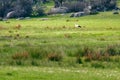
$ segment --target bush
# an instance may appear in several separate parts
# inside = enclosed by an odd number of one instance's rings
[[[115,9],[116,5],[116,0],[91,0],[92,9],[95,10],[99,11],[110,10]]]
[[[76,51],[76,58],[78,63],[82,63],[82,61],[81,57],[85,57],[85,61],[89,61],[93,60],[93,52],[90,48],[86,47],[85,47],[81,49],[78,49],[77,53]]]
[[[16,13],[16,17],[23,17],[30,16],[32,11],[32,4],[33,4],[32,0],[17,0],[16,3],[13,8],[15,9],[13,11],[17,12]]]
[[[35,5],[33,8],[32,16],[41,16],[45,15],[43,7]]]
[[[36,59],[42,59],[46,57],[47,55],[47,51],[42,48],[38,47],[40,48],[32,48],[31,50],[31,47],[28,51],[30,54],[31,58]]]
[[[106,53],[107,53],[112,56],[117,55],[116,48],[115,46],[108,46],[106,49]]]
[[[85,56],[92,51],[91,50],[90,48],[85,46],[83,49],[84,53],[84,57]]]
[[[12,59],[17,60],[27,59],[29,57],[29,53],[27,52],[19,52],[21,53],[17,53],[13,55],[12,54]]]
[[[48,60],[55,61],[61,61],[63,57],[62,54],[52,53],[50,54],[48,54],[48,58],[47,56]]]

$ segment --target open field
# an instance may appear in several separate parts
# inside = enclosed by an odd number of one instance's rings
[[[116,70],[104,69],[84,68],[78,68],[80,69],[76,68],[57,68],[51,67],[53,68],[46,67],[42,68],[44,67],[0,67],[0,80],[29,80],[27,79],[32,80],[119,80],[120,78],[120,70],[114,69]]]
[[[77,18],[69,18],[69,14],[65,15],[59,15],[47,16],[47,18],[43,17],[39,18],[34,18],[23,20],[18,20],[12,19],[8,21],[1,21],[0,24],[0,64],[3,65],[16,65],[14,64],[21,65],[32,65],[53,66],[76,66],[76,58],[78,63],[82,63],[83,64],[84,62],[93,60],[102,61],[103,63],[93,62],[91,65],[95,64],[95,66],[97,65],[101,67],[105,67],[104,64],[104,61],[110,61],[107,66],[114,66],[111,64],[115,64],[114,68],[119,68],[120,58],[118,55],[120,55],[120,29],[119,25],[120,23],[119,18],[120,20],[120,15],[113,15],[112,12],[104,12],[97,15],[94,15]],[[82,28],[75,28],[74,25],[78,24],[82,26]],[[53,61],[54,60],[59,62],[58,63],[54,62],[50,62],[47,60]]]
[[[113,15],[112,12],[101,12],[100,14],[87,16],[76,18],[69,18],[70,14],[60,15],[46,16],[38,18],[32,18],[24,20],[19,20],[11,19],[7,21],[0,21],[0,76],[0,80],[28,80],[26,79],[33,80],[118,80],[120,79],[119,75],[120,75],[120,40],[120,15]],[[82,28],[75,28],[73,25],[78,24],[82,26]]]
[[[69,14],[65,15],[59,15],[47,16],[47,18],[43,17],[39,18],[34,18],[23,20],[18,20],[12,19],[8,21],[1,21],[0,24],[0,63],[1,65],[14,64],[14,59],[20,58],[20,63],[21,65],[21,60],[26,63],[31,64],[34,59],[38,61],[37,63],[41,63],[41,60],[46,61],[47,61],[47,58],[51,58],[53,54],[60,54],[60,60],[62,54],[62,61],[63,63],[69,61],[69,58],[73,59],[73,63],[74,62],[76,55],[86,54],[90,52],[92,53],[103,54],[109,53],[113,55],[118,55],[120,54],[120,25],[119,27],[120,21],[120,15],[113,15],[112,12],[104,12],[97,15],[94,15],[77,18],[69,18]],[[78,24],[82,26],[82,28],[75,28],[74,25]],[[120,57],[118,56],[117,57],[117,65],[119,61],[120,63]],[[85,47],[87,50],[87,52],[85,52]],[[28,60],[26,60],[22,59],[24,58]],[[72,60],[70,63],[71,64]]]
[[[70,14],[71,13],[59,15],[61,14],[54,15],[50,15],[41,17],[19,20],[14,19],[10,19],[7,21],[0,21],[0,80],[119,80],[120,78],[120,14],[114,15],[113,16],[113,11],[109,11],[111,12],[100,12],[100,14],[94,15],[85,16],[77,18],[69,18]],[[53,5],[53,1],[44,5],[48,6],[47,7],[45,11],[47,12]],[[80,28],[75,28],[73,25],[78,24],[82,27]],[[118,4],[116,5],[120,5],[120,0],[118,0]]]
[[[5,22],[0,22],[1,30],[0,28],[1,40],[0,45],[3,46],[9,47],[10,45],[10,40],[12,44],[13,42],[13,47],[18,45],[22,47],[29,44],[27,43],[30,42],[30,45],[36,46],[47,45],[63,45],[67,45],[86,44],[86,42],[88,46],[106,46],[106,44],[118,44],[120,39],[120,37],[119,39],[120,33],[119,28],[120,30],[119,23],[120,15],[112,15],[112,13],[111,12],[107,12],[105,13],[101,13],[100,15],[94,16],[89,16],[78,18],[68,18],[67,16],[59,18],[60,15],[57,16],[59,17],[54,16],[47,19],[49,20],[42,20],[39,18],[32,19],[28,20],[23,20],[19,21],[15,20],[10,20],[9,23]],[[74,24],[76,24],[76,23],[82,26],[82,28],[74,28]],[[19,34],[19,39],[12,39],[15,38],[16,34]],[[15,26],[19,24],[21,26],[18,30]],[[29,39],[24,38],[28,35]],[[88,44],[92,44],[93,45],[88,45]],[[69,36],[69,38],[66,37]]]

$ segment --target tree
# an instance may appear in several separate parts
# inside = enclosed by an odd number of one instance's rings
[[[54,7],[61,7],[63,3],[64,2],[67,0],[53,0],[54,2]]]
[[[44,11],[42,6],[39,4],[41,4],[41,0],[36,0],[36,1],[33,6],[32,16],[40,16],[44,15]]]
[[[7,14],[8,13],[12,11],[15,11],[15,17],[28,16],[31,14],[32,10],[33,0],[0,0],[0,17],[5,17]]]
[[[14,6],[14,2],[16,1],[12,0],[0,0],[0,17],[4,17],[8,11],[9,13],[10,9],[11,11],[13,6]]]
[[[116,6],[116,0],[90,0],[90,4],[92,5],[92,9],[95,9],[99,11],[110,10],[114,9]]]
[[[35,10],[35,14],[36,13],[40,15],[43,11],[42,7],[40,6],[42,2],[43,3],[42,5],[48,1],[51,1],[49,0],[0,0],[0,17],[4,17],[9,13],[13,11],[16,14],[13,16],[18,17],[23,17],[30,16],[32,12],[33,13]],[[54,2],[54,7],[57,8],[55,7],[59,7],[63,6],[68,8],[69,9],[71,10],[69,11],[82,11],[86,6],[87,8],[88,4],[92,7],[92,10],[104,11],[105,10],[111,10],[115,8],[116,6],[116,0],[53,0]]]
[[[44,5],[47,1],[48,0],[42,0],[42,2]]]
[[[55,8],[60,6],[60,5],[58,0],[53,0],[54,2],[54,6]]]
[[[29,15],[33,12],[32,11],[33,0],[17,0],[16,4],[14,8],[14,11],[16,11],[18,15],[17,16],[17,17],[21,17],[22,15],[22,17],[29,16],[31,16]]]

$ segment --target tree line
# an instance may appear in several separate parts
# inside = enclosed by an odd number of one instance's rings
[[[76,12],[80,10],[80,8],[84,8],[82,7],[89,6],[89,4],[92,8],[92,9],[100,11],[107,10],[111,10],[115,8],[116,6],[116,0],[0,0],[0,17],[5,17],[9,14],[7,13],[11,14],[15,14],[10,17],[20,17],[33,16],[37,16],[44,15],[44,10],[42,6],[40,5],[43,4],[43,5],[48,2],[53,1],[54,5],[53,5],[55,8],[60,7],[66,7],[68,8],[70,12],[75,12],[76,10]]]

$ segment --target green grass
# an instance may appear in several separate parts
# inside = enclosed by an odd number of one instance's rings
[[[60,15],[60,14],[41,17],[37,18],[33,18],[26,20],[20,20],[10,19],[8,22],[4,21],[0,21],[0,53],[1,57],[0,62],[1,60],[1,65],[12,65],[16,64],[25,65],[30,65],[34,60],[30,58],[32,57],[33,58],[32,54],[28,60],[16,61],[12,60],[11,56],[15,56],[13,55],[19,53],[27,52],[30,54],[37,53],[39,53],[35,55],[43,56],[44,54],[45,60],[42,61],[45,61],[49,64],[45,65],[43,62],[43,65],[48,66],[50,66],[51,62],[46,61],[46,57],[48,57],[48,54],[62,54],[63,56],[62,65],[69,65],[73,63],[71,62],[75,63],[71,66],[76,66],[76,63],[74,58],[73,61],[71,57],[75,57],[77,53],[85,47],[89,48],[95,52],[102,49],[104,54],[107,49],[107,47],[112,46],[114,47],[116,51],[113,51],[118,54],[120,53],[119,47],[120,43],[120,29],[119,25],[120,23],[119,18],[120,20],[120,15],[113,15],[112,12],[101,12],[101,13],[97,15],[93,15],[76,18],[70,18],[69,15],[71,14]],[[82,26],[82,28],[76,28],[74,27],[75,23],[76,23]],[[40,60],[36,60],[35,59],[35,64],[40,65],[42,65]],[[15,26],[18,25],[19,23],[22,27],[20,29],[16,29]],[[42,20],[42,18],[48,18],[48,20]],[[52,63],[52,64],[57,66],[60,64]],[[117,64],[119,63],[115,62],[116,66],[118,67]],[[69,58],[70,56],[70,60],[69,62]],[[115,63],[110,63],[113,64]]]
[[[27,79],[32,80],[119,80],[120,76],[119,77],[120,73],[119,72],[120,70],[114,69],[116,70],[104,69],[96,69],[86,68],[88,69],[84,68],[79,69],[77,68],[59,68],[51,67],[53,68],[47,67],[42,68],[44,67],[0,67],[0,80],[17,80],[15,79],[20,80],[29,80]]]
[[[7,21],[9,22],[4,21],[0,21],[0,80],[119,80],[120,78],[120,64],[120,55],[119,57],[120,51],[120,14],[118,15],[113,15],[112,12],[101,12],[100,14],[87,16],[76,18],[69,18],[70,14],[65,14],[64,16],[59,14],[55,15],[44,16],[44,17],[33,18],[26,20],[19,20],[11,19]],[[79,56],[80,55],[86,54],[85,51],[87,52],[91,52],[92,54],[93,60],[91,60],[91,56]],[[81,28],[74,28],[75,23],[80,25],[83,27]],[[117,54],[114,56],[110,56],[106,55],[106,52],[110,52],[112,54]],[[18,25],[19,23],[22,27],[20,29],[16,29],[15,26]],[[106,56],[104,56],[98,55],[94,57],[97,53],[101,53]],[[60,60],[56,61],[54,61],[54,57],[59,59],[60,54]],[[40,20],[43,18],[48,18],[48,20]],[[95,58],[97,57],[103,58],[100,60]],[[50,3],[49,6],[50,8],[52,3]],[[52,56],[53,60],[50,60]],[[59,54],[59,55],[53,55],[55,54]]]
[[[119,32],[120,27],[118,26],[119,24],[119,19],[120,19],[119,15],[112,15],[112,13],[111,12],[108,12],[104,13],[100,13],[99,15],[95,16],[87,16],[79,18],[69,18],[65,16],[65,19],[63,15],[59,20],[60,15],[57,17],[51,17],[47,20],[45,21],[41,21],[40,18],[20,21],[12,20],[10,20],[10,23],[0,22],[0,24],[6,29],[1,30],[0,33],[3,38],[0,39],[4,39],[0,42],[1,43],[0,45],[3,46],[7,44],[9,45],[11,40],[13,43],[13,45],[25,44],[29,42],[33,45],[34,45],[38,46],[47,44],[50,45],[58,44],[59,45],[66,45],[85,44],[92,44],[96,46],[98,45],[101,46],[112,43],[114,43],[118,44],[120,39],[119,37],[120,35],[120,30]],[[20,36],[20,38],[16,40],[13,39],[13,37],[11,38],[5,37],[7,36],[16,36],[14,35],[19,34]],[[13,27],[17,25],[18,24],[20,24],[22,26],[20,30],[13,29]],[[83,27],[81,29],[77,28],[73,28],[75,23],[79,24]],[[66,35],[70,36],[70,38],[65,38],[65,34]],[[29,36],[29,39],[26,39],[25,36]],[[66,20],[69,20],[69,22],[66,22]],[[9,31],[12,31],[12,33],[9,33]],[[103,41],[101,40],[104,39]],[[77,20],[79,21],[76,21]],[[44,43],[45,42],[47,43]]]

